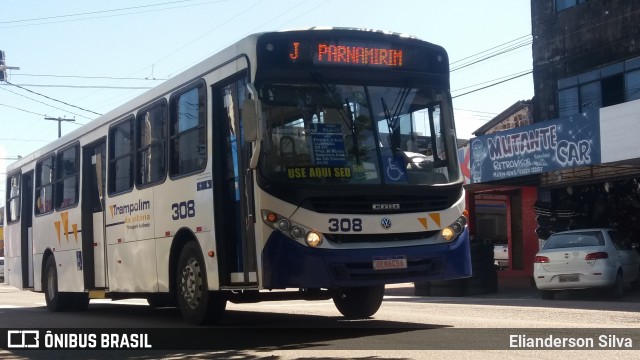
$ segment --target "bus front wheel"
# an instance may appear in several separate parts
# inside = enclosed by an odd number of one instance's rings
[[[336,307],[341,314],[348,318],[356,319],[363,318],[367,318],[375,314],[378,310],[383,300],[385,286],[381,286],[361,287],[343,288],[338,289],[336,294],[333,297],[333,301]]]
[[[206,270],[201,250],[197,243],[193,241],[185,245],[180,254],[177,270],[177,289],[178,305],[185,321],[190,324],[198,325],[217,322],[222,316],[226,307],[226,299],[221,292],[209,291],[207,283],[207,279]]]

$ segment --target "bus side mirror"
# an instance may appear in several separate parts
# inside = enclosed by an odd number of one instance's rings
[[[260,129],[261,121],[261,110],[262,106],[260,101],[255,99],[245,99],[242,106],[242,116],[244,135],[246,141],[251,142],[255,142],[261,139],[261,133]]]

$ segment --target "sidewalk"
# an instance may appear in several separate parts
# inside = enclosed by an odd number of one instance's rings
[[[500,297],[512,294],[537,296],[537,290],[531,279],[527,277],[498,277],[498,293],[478,295],[476,296],[489,297],[493,295]],[[394,296],[415,296],[415,289],[413,283],[402,283],[400,284],[391,284],[386,286],[385,291],[385,295]]]

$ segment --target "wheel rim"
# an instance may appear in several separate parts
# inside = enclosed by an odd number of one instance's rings
[[[185,265],[182,270],[180,282],[182,296],[183,298],[190,308],[195,309],[200,303],[202,295],[202,277],[199,264],[196,259],[190,258]]]
[[[56,277],[54,269],[50,269],[48,273],[47,280],[47,293],[50,300],[54,299],[56,295],[56,285],[57,287]]]

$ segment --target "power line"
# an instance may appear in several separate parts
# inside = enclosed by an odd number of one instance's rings
[[[35,87],[58,88],[67,88],[90,89],[105,89],[128,90],[140,90],[151,89],[154,87],[134,86],[116,86],[94,85],[72,85],[50,84],[10,84],[18,87]],[[92,112],[94,111],[88,110],[84,110],[87,111]]]
[[[255,4],[253,4],[236,14],[227,19],[225,22],[218,24],[193,40],[181,46],[177,49],[165,55],[158,60],[154,61],[150,66],[153,68],[154,65],[166,59],[179,52],[183,49],[200,40],[214,31],[225,25],[251,9],[257,7],[255,6],[265,0],[260,0]],[[143,68],[132,73],[132,74],[136,74],[148,68],[148,66]],[[99,92],[99,91],[90,93],[93,94]],[[106,103],[103,100],[100,104]],[[117,83],[119,80],[112,83],[113,84]],[[115,98],[111,98],[110,100]]]
[[[52,140],[43,140],[33,139],[15,138],[0,138],[0,141],[11,141],[30,142],[49,142]]]
[[[102,114],[74,105],[68,103],[60,100],[55,99],[50,97],[17,85],[13,84],[8,81],[4,81],[8,84],[19,88],[29,92],[46,98],[50,100],[58,102],[63,104],[69,106],[88,112],[101,116]]]
[[[496,78],[486,81],[472,85],[467,86],[450,91],[453,92],[451,93],[474,87],[488,83],[503,79],[517,75],[520,75],[526,72],[531,73],[532,71],[530,68],[529,70],[525,70],[515,73],[508,75],[502,77]]]
[[[0,24],[10,24],[32,22],[43,20],[50,20],[55,19],[75,17],[105,13],[139,9],[142,8],[157,7],[179,3],[192,2],[197,0],[179,0],[164,3],[143,5],[123,8],[102,10],[80,13],[69,14],[44,17],[7,21],[0,21]],[[179,7],[168,7],[170,8],[158,9],[150,9],[152,10],[134,12],[104,16],[102,17],[107,17],[127,15],[134,13],[139,13],[174,9]],[[207,1],[203,3],[181,6],[182,7],[198,6],[203,4],[225,2],[230,0],[216,0],[214,1]],[[13,26],[7,26],[9,27],[28,26],[55,23],[53,22],[46,22],[44,23],[29,24]],[[67,21],[73,21],[93,19],[99,17],[89,17],[91,18],[73,19]],[[58,22],[64,22],[63,20]]]
[[[20,76],[35,77],[44,77],[65,78],[69,78],[92,79],[98,79],[121,80],[131,80],[152,81],[164,81],[170,78],[147,78],[125,77],[99,76],[92,76],[70,75],[65,75],[43,74],[27,74],[21,73],[19,74],[12,74],[12,77]]]
[[[25,98],[39,103],[59,110],[71,113],[71,114],[91,120],[93,120],[93,119],[86,116],[69,111],[43,102],[18,93],[5,88],[6,87],[0,87],[0,90],[3,90]]]
[[[4,104],[0,104],[0,106],[3,106],[11,108],[28,113],[41,116],[45,116],[46,115],[42,114],[27,110],[13,106]]]
[[[486,56],[476,60],[472,61],[466,63],[453,68],[450,70],[451,72],[459,70],[467,67],[487,60],[495,57],[515,50],[532,44],[532,40],[528,40],[528,41],[516,44],[509,48],[492,53]]]
[[[475,92],[491,87],[495,86],[502,83],[518,78],[532,73],[532,71],[528,71],[528,72],[518,75],[512,77],[492,84],[473,90],[465,93],[454,96],[451,98],[455,98],[459,97]]]
[[[494,116],[498,114],[499,113],[491,112],[487,112],[474,110],[462,109],[458,108],[454,108],[454,110],[462,111],[473,112],[479,113],[486,114]]]
[[[253,4],[236,14],[230,17],[225,21],[221,23],[217,24],[212,28],[196,38],[161,58],[155,61],[154,64],[158,63],[179,52],[183,49],[187,47],[200,40],[214,31],[225,25],[230,22],[231,22],[241,15],[255,7],[259,4],[265,0],[260,0],[255,4]]]
[[[513,42],[520,41],[525,38],[530,37],[531,37],[531,34],[528,34],[512,40],[511,40],[501,44],[482,51],[468,56],[452,62],[450,62],[450,65],[461,62],[464,60],[477,56],[490,51],[494,49],[502,47]]]

